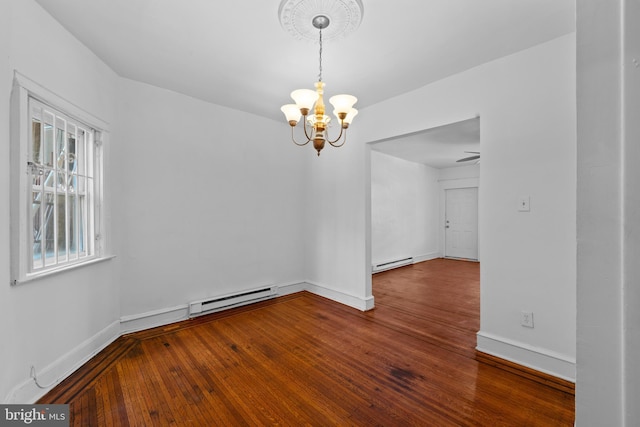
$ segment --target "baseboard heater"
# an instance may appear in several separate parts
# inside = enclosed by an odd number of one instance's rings
[[[252,290],[244,291],[219,297],[191,302],[189,305],[189,316],[194,317],[234,307],[252,303],[269,298],[276,295],[278,290],[277,286],[271,286]]]
[[[413,257],[404,258],[392,261],[381,263],[373,266],[372,273],[382,272],[391,269],[408,265],[413,263]]]

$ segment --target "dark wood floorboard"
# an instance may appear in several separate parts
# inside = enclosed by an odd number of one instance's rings
[[[438,259],[374,275],[373,281],[376,309],[364,313],[311,294],[303,292],[122,337],[42,398],[39,403],[70,403],[71,426],[153,426],[178,425],[211,426],[253,426],[270,425],[293,426],[573,426],[574,394],[531,379],[514,369],[505,369],[498,361],[476,358],[475,335],[479,326],[479,267],[478,263]]]

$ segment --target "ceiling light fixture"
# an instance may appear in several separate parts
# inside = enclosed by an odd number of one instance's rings
[[[329,12],[323,12],[316,10],[318,3],[310,0],[283,0],[280,6],[280,20],[284,28],[294,35],[308,37],[308,33],[300,31],[301,26],[299,21],[309,14],[312,26],[318,30],[319,54],[319,69],[318,80],[315,84],[315,91],[310,89],[299,89],[291,92],[291,97],[296,103],[283,105],[281,109],[291,127],[292,141],[299,146],[303,146],[312,141],[318,155],[327,142],[334,147],[341,147],[346,141],[346,131],[358,112],[353,106],[358,100],[355,96],[343,94],[333,96],[328,100],[334,108],[333,113],[339,121],[340,129],[339,135],[332,141],[329,136],[328,129],[331,118],[325,113],[324,94],[324,88],[325,84],[322,79],[323,30],[327,29],[332,20],[328,17],[332,12],[337,14],[339,27],[337,32],[330,33],[331,37],[342,36],[356,28],[359,24],[362,16],[362,3],[358,0],[334,0],[330,7]],[[294,136],[294,129],[300,121],[301,115],[304,134],[306,141],[297,142]]]

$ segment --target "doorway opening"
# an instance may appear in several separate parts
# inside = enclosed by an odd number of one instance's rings
[[[405,135],[369,143],[371,180],[370,193],[370,232],[369,245],[372,274],[370,288],[378,306],[388,308],[404,302],[425,316],[448,310],[452,295],[447,295],[447,286],[431,288],[426,284],[436,281],[435,273],[440,279],[450,276],[466,278],[457,282],[457,304],[469,304],[469,311],[459,320],[469,327],[464,337],[458,336],[440,341],[443,347],[465,342],[463,348],[455,351],[474,351],[480,320],[480,264],[461,260],[480,261],[480,249],[478,235],[478,210],[480,170],[480,117],[469,119]],[[420,332],[430,337],[430,331],[426,328]],[[440,299],[443,304],[432,304]]]
[[[370,143],[371,155],[371,233],[370,244],[372,271],[377,272],[383,269],[445,257],[480,260],[480,253],[478,243],[478,208],[480,165],[480,117],[475,117],[445,125]]]

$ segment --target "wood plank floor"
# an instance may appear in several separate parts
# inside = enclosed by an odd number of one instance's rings
[[[374,275],[375,310],[364,313],[305,292],[122,337],[41,399],[39,403],[70,403],[71,426],[157,426],[172,425],[217,426],[307,425],[320,426],[573,426],[574,395],[544,384],[475,357],[475,333],[479,326],[479,268],[477,263],[438,259]]]

